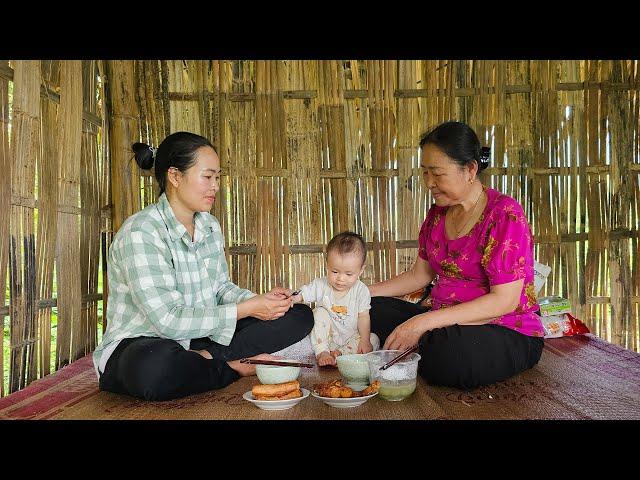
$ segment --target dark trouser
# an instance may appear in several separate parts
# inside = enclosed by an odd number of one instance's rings
[[[490,324],[462,326],[457,324],[449,327],[435,329],[427,332],[420,339],[419,344],[421,359],[419,363],[419,374],[430,384],[454,387],[467,390],[505,380],[534,366],[539,361],[545,341],[538,337],[531,337],[502,326]],[[380,337],[381,346],[396,327],[413,316],[426,312],[428,308],[398,299],[386,297],[373,297],[371,303],[371,330]]]
[[[271,321],[264,321],[251,317],[239,320],[230,345],[224,346],[205,338],[191,340],[190,348],[196,350],[205,349],[212,354],[213,360],[206,359],[198,353],[186,350],[174,340],[151,337],[124,338],[110,357],[100,378],[100,389],[130,395],[148,400],[169,400],[226,386],[239,378],[239,374],[228,365],[227,361],[234,360],[262,353],[271,353],[282,349],[300,340],[310,333],[314,325],[312,311],[307,305],[297,304],[281,318]]]

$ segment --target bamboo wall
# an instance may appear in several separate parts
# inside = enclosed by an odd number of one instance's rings
[[[240,285],[261,293],[275,285],[297,287],[324,273],[322,248],[335,233],[349,228],[363,234],[370,248],[363,281],[372,283],[408,269],[415,260],[418,232],[431,200],[421,178],[418,142],[422,132],[449,118],[468,122],[492,150],[491,166],[484,174],[485,183],[516,198],[522,204],[535,233],[537,260],[554,268],[542,293],[570,297],[577,316],[585,321],[594,334],[640,352],[639,196],[640,168],[640,106],[638,61],[413,61],[82,61],[83,123],[81,150],[78,156],[78,115],[77,64],[60,68],[59,62],[42,62],[39,72],[62,71],[40,97],[39,111],[33,90],[38,83],[24,73],[18,90],[18,61],[12,70],[0,65],[0,97],[2,112],[0,166],[12,174],[0,179],[0,208],[12,213],[10,225],[0,224],[0,288],[7,263],[11,264],[11,324],[11,346],[18,359],[27,349],[26,363],[12,363],[13,389],[33,377],[31,344],[43,345],[41,356],[46,361],[47,312],[24,306],[38,291],[39,307],[54,305],[50,290],[52,244],[70,260],[78,251],[85,264],[78,265],[63,265],[58,277],[59,306],[67,305],[59,365],[90,350],[95,340],[96,263],[124,219],[157,198],[156,182],[133,163],[129,145],[140,138],[156,146],[169,133],[183,129],[207,136],[218,148],[223,170],[222,187],[213,211],[223,226],[232,278]],[[100,67],[110,114],[105,119],[92,103],[88,69]],[[21,176],[35,160],[39,179],[59,170],[59,180],[33,194],[28,187],[33,179]],[[23,142],[8,155],[6,87],[14,80],[14,108],[11,142]],[[28,261],[8,260],[9,236],[27,253],[34,249],[28,240],[35,230],[35,259],[23,254]],[[42,204],[48,194],[49,223],[29,230],[31,210]],[[77,237],[56,234],[56,223],[49,220],[57,213],[59,227],[68,230],[74,217],[83,225]],[[16,91],[30,91],[31,102],[16,110]],[[39,121],[41,138],[25,141]],[[85,186],[72,209],[79,177]],[[58,151],[66,166],[51,166]],[[38,264],[38,277],[29,283],[33,265]],[[59,133],[61,125],[74,125],[69,133]],[[60,98],[50,96],[58,85]]]
[[[0,313],[9,332],[8,345],[3,335],[0,351],[9,348],[8,365],[0,358],[0,369],[9,379],[7,388],[0,381],[0,394],[4,395],[22,388],[30,382],[59,368],[93,351],[97,342],[98,304],[102,297],[98,290],[98,276],[101,257],[101,232],[110,232],[108,165],[104,158],[103,91],[99,80],[102,61],[0,61],[0,109],[2,121],[0,133],[0,209],[4,216],[0,228],[0,290],[10,292],[9,301],[0,305]]]

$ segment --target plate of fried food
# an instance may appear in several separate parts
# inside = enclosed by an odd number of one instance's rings
[[[361,391],[355,391],[343,384],[341,378],[333,381],[322,384],[316,384],[313,389],[312,396],[321,400],[327,405],[338,408],[350,408],[360,406],[370,399],[377,395],[380,385],[379,381],[375,381],[370,385]]]
[[[252,403],[263,410],[283,410],[291,408],[309,396],[310,391],[300,387],[300,383],[296,380],[277,384],[259,384],[254,386],[251,390],[242,395],[244,399]]]

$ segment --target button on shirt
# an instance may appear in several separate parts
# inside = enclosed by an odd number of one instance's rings
[[[102,340],[93,355],[94,365],[98,376],[103,372],[109,357],[122,339],[144,336],[176,340],[183,348],[188,349],[191,339],[206,337],[222,345],[229,345],[235,331],[237,318],[237,304],[254,296],[253,292],[239,287],[230,281],[224,250],[224,240],[218,220],[207,212],[197,212],[194,217],[195,231],[194,240],[176,217],[164,193],[157,202],[128,218],[113,239],[109,254],[108,272],[109,292],[106,315],[107,328]]]

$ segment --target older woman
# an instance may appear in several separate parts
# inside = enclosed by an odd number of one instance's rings
[[[543,346],[543,327],[534,312],[538,309],[534,286],[533,257],[533,238],[522,208],[514,199],[482,184],[477,174],[488,165],[489,148],[481,148],[476,134],[469,126],[459,122],[446,122],[423,136],[420,142],[424,180],[435,200],[420,230],[418,256],[411,270],[369,287],[372,296],[371,325],[386,349],[405,349],[417,344],[422,357],[419,367],[420,374],[430,384],[469,389],[504,380],[535,365],[539,360]],[[423,288],[435,280],[426,308],[394,298]]]
[[[94,355],[94,364],[99,380],[100,389],[152,400],[166,400],[225,386],[240,377],[255,373],[255,367],[240,363],[238,359],[251,356],[270,358],[266,353],[278,351],[304,338],[313,328],[313,314],[307,305],[292,305],[290,289],[278,288],[260,296],[236,285],[230,280],[223,248],[224,240],[218,221],[209,213],[219,189],[220,161],[212,145],[206,138],[187,132],[177,132],[165,138],[156,151],[147,145],[139,143],[133,145],[136,161],[142,169],[154,167],[161,194],[157,202],[128,218],[116,234],[110,248],[108,269],[109,291],[106,332]]]

